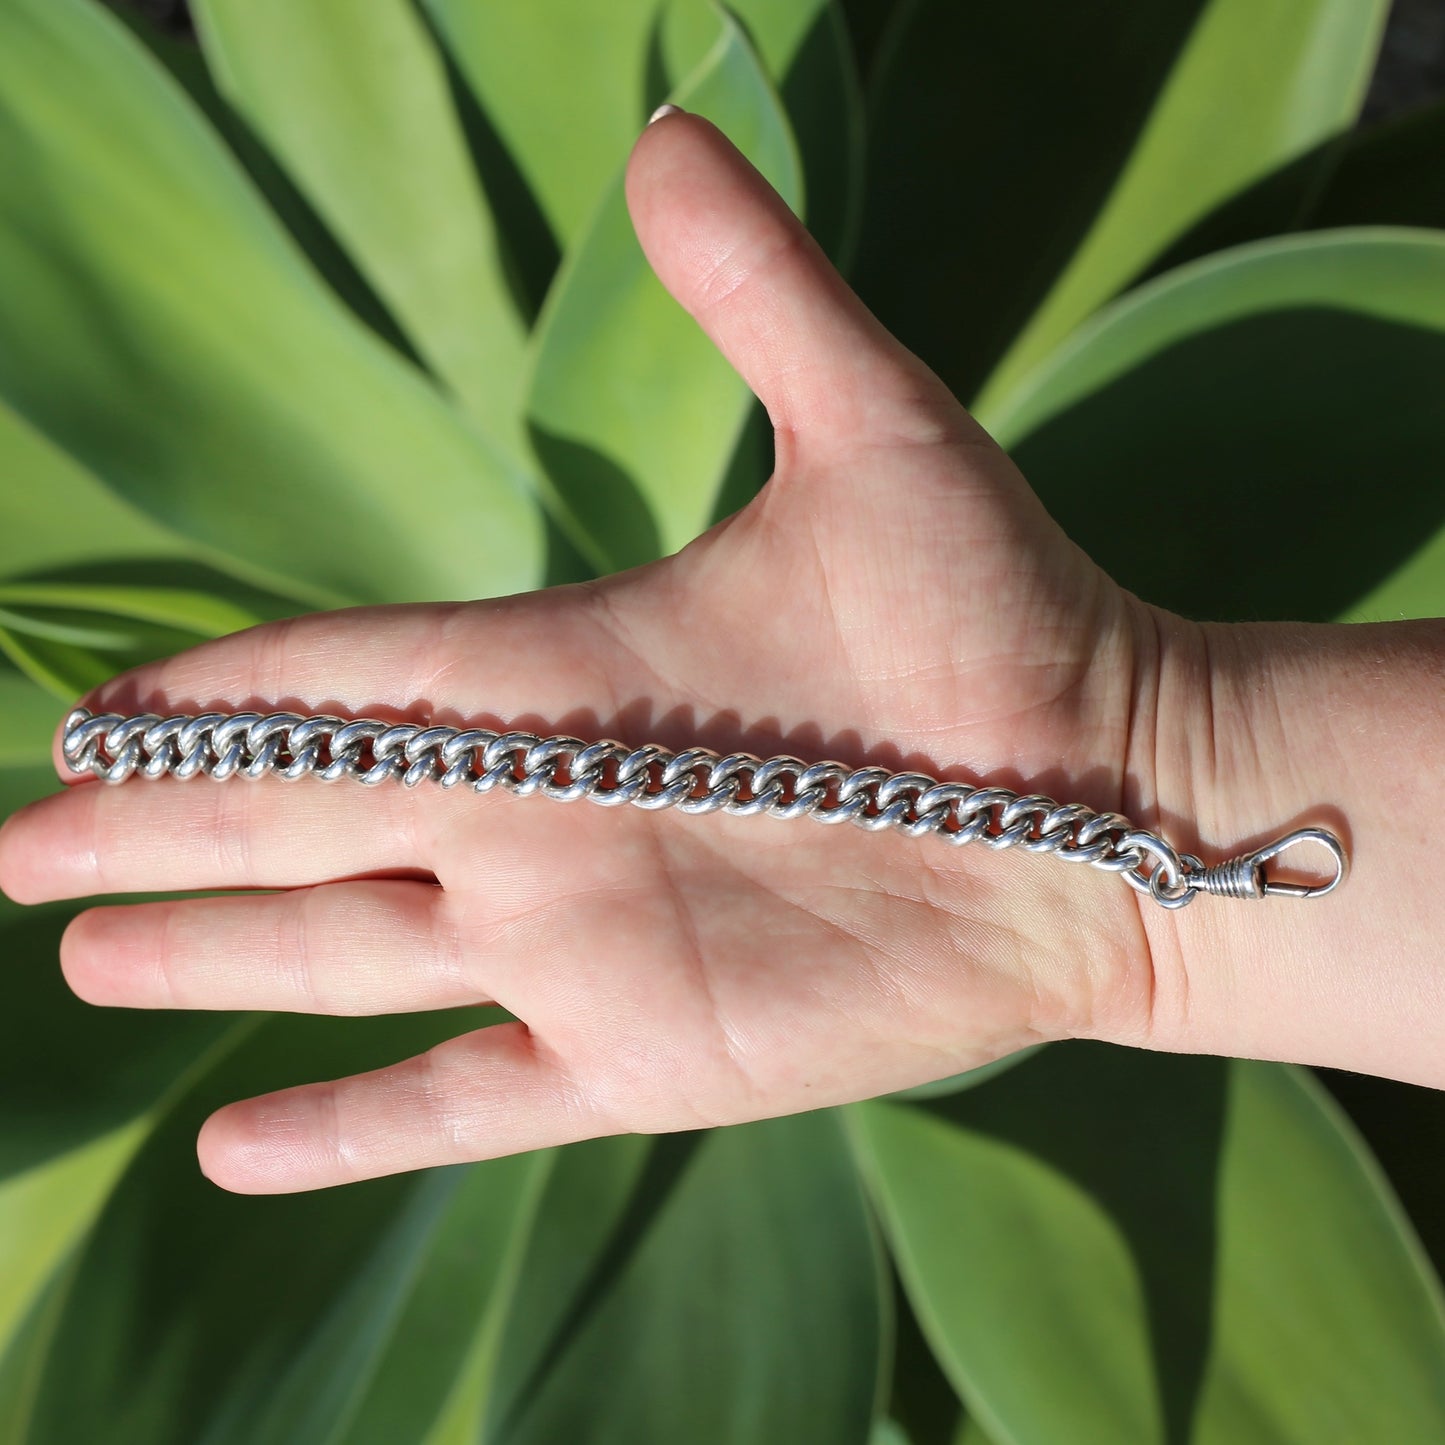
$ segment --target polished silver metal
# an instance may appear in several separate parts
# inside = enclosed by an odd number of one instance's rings
[[[793,818],[934,837],[956,846],[976,841],[991,849],[1019,848],[1117,873],[1136,891],[1173,910],[1203,893],[1232,898],[1318,898],[1336,889],[1348,870],[1344,849],[1332,832],[1303,828],[1251,853],[1209,867],[1121,815],[1002,788],[940,781],[928,775],[778,755],[765,759],[743,752],[722,755],[700,746],[675,752],[650,743],[636,748],[608,738],[591,743],[569,736],[431,726],[293,713],[103,714],[77,707],[66,718],[61,748],[68,768],[113,784],[140,777],[348,778],[373,787],[393,778],[412,788],[424,781],[486,793],[494,789],[567,801],[585,798],[602,805]],[[1269,879],[1264,865],[1302,841],[1323,844],[1332,854],[1335,869],[1326,881],[1305,885]]]

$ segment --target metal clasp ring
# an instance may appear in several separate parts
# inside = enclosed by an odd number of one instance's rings
[[[1272,881],[1262,876],[1264,895],[1307,899],[1324,896],[1336,888],[1346,875],[1348,865],[1343,846],[1332,832],[1318,828],[1305,828],[1294,832],[1249,855],[1249,864],[1258,869],[1287,849],[1301,842],[1315,842],[1327,848],[1333,857],[1335,865],[1333,875],[1323,884],[1303,885]]]
[[[1192,900],[1195,890],[1186,873],[1186,867],[1197,866],[1198,860],[1189,855],[1182,858],[1172,846],[1158,836],[1141,829],[1135,829],[1122,834],[1116,846],[1119,853],[1135,850],[1154,857],[1156,867],[1146,876],[1143,872],[1143,862],[1119,874],[1135,890],[1151,897],[1162,906],[1172,909],[1183,907]]]

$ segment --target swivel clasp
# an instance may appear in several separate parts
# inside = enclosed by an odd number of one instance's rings
[[[1251,899],[1270,897],[1315,898],[1324,896],[1337,887],[1346,875],[1348,866],[1343,846],[1334,834],[1322,828],[1305,828],[1293,832],[1255,851],[1191,874],[1187,880],[1191,888],[1218,896]],[[1286,850],[1300,843],[1316,843],[1328,849],[1334,861],[1332,876],[1323,882],[1314,884],[1296,884],[1269,879],[1264,866]]]

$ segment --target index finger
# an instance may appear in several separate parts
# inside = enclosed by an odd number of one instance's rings
[[[578,617],[572,588],[479,601],[359,606],[263,623],[124,672],[84,694],[75,704],[96,713],[168,715],[239,711],[325,713],[400,722],[470,720],[481,714],[534,713],[565,692],[569,711],[581,701],[568,619]],[[71,771],[62,750],[64,718],[52,737],[52,762],[63,783],[78,784],[92,777]],[[559,672],[568,675],[565,688],[551,681]]]

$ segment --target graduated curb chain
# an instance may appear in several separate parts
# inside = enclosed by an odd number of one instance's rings
[[[1002,788],[942,782],[927,775],[825,761],[811,764],[790,756],[723,755],[701,747],[676,752],[651,744],[633,748],[609,738],[591,743],[569,736],[454,728],[291,713],[99,714],[77,707],[66,718],[61,749],[70,770],[116,784],[131,778],[246,777],[350,779],[372,786],[394,778],[409,788],[427,782],[484,793],[499,788],[518,794],[702,814],[716,812],[851,823],[868,831],[896,830],[915,838],[930,835],[956,847],[976,841],[992,849],[1020,848],[1118,873],[1130,886],[1168,908],[1182,907],[1199,892],[1241,898],[1322,896],[1340,883],[1347,864],[1335,835],[1320,829],[1301,829],[1260,850],[1208,867],[1122,816]],[[1264,877],[1264,863],[1300,840],[1322,843],[1335,856],[1336,874],[1325,884],[1306,886],[1275,883]]]

